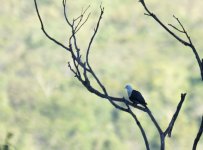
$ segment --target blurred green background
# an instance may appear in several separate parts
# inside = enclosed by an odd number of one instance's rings
[[[66,64],[70,59],[70,54],[47,39],[40,29],[40,25],[34,7],[34,2],[26,0],[2,0],[0,11],[0,115],[0,144],[2,144],[8,132],[14,133],[10,143],[19,150],[130,150],[134,149],[139,150],[145,149],[143,139],[137,126],[131,117],[125,113],[116,110],[106,101],[90,93],[75,79]],[[134,88],[142,92],[149,106],[162,128],[166,128],[176,107],[182,92],[188,92],[187,97],[174,128],[172,138],[166,138],[166,149],[190,150],[200,124],[203,107],[202,101],[203,95],[203,84],[200,79],[199,69],[192,51],[179,43],[167,33],[152,19],[143,15],[144,11],[138,0],[103,0],[101,4],[105,7],[105,11],[98,34],[94,42],[91,53],[91,64],[111,95],[121,97],[125,94],[124,87],[125,83],[131,83]],[[203,56],[203,18],[202,14],[203,2],[199,0],[181,0],[177,1],[159,0],[147,0],[149,7],[166,23],[179,24],[172,18],[173,13],[181,20],[191,37],[201,56]],[[48,33],[67,45],[70,33],[63,17],[62,4],[61,0],[38,0],[40,11]],[[90,4],[91,17],[78,35],[81,50],[84,54],[97,21],[101,0],[69,0],[68,5],[70,19],[80,14],[81,10]],[[148,116],[142,112],[135,110],[136,113],[144,127],[153,150],[159,149],[159,137]],[[203,139],[201,139],[198,148],[203,148]]]

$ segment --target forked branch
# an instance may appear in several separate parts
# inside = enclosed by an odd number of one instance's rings
[[[177,21],[181,28],[182,29],[179,29],[173,25],[171,24],[167,24],[178,32],[185,34],[186,37],[188,41],[185,40],[180,37],[174,32],[167,27],[152,11],[150,11],[145,2],[145,0],[139,0],[139,1],[142,5],[144,8],[146,12],[145,15],[152,17],[157,23],[171,35],[177,40],[184,45],[192,49],[193,52],[196,58],[196,60],[198,64],[200,71],[200,73],[202,81],[203,81],[203,62],[200,57],[190,37],[184,27],[180,21],[177,17],[173,16]]]
[[[161,149],[162,150],[166,149],[165,148],[165,140],[167,133],[169,136],[170,137],[171,137],[171,133],[174,125],[179,113],[181,108],[182,108],[182,105],[185,99],[186,93],[182,94],[181,95],[181,99],[177,107],[177,109],[172,118],[167,129],[166,129],[164,133],[163,131],[156,120],[148,107],[146,107],[147,111],[146,112],[152,121],[158,132],[160,137]]]

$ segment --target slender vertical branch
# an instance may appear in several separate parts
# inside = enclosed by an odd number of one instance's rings
[[[128,113],[131,114],[131,115],[134,119],[140,130],[144,140],[145,144],[147,150],[150,150],[149,143],[145,132],[142,126],[137,117],[132,111],[128,104],[126,104],[126,105],[128,109]]]
[[[186,93],[182,94],[181,95],[181,99],[177,107],[176,111],[173,116],[171,120],[167,129],[165,130],[164,134],[166,137],[167,133],[170,138],[171,136],[172,130],[175,122],[177,118],[181,108],[186,96]]]
[[[64,16],[66,21],[71,28],[72,25],[69,20],[67,16],[66,4],[66,0],[62,0],[63,8],[64,8],[63,11],[64,9],[63,13],[64,11]]]
[[[104,11],[104,9],[101,5],[100,7],[101,12],[96,26],[96,29],[95,27],[94,32],[92,36],[88,45],[87,51],[86,54],[86,61],[89,68],[91,68],[89,62],[89,54],[92,43],[95,37],[99,27]]]
[[[199,130],[196,137],[194,141],[192,150],[196,150],[197,145],[200,139],[203,132],[203,115],[202,118]]]
[[[146,105],[146,112],[152,121],[156,128],[159,134],[160,138],[160,140],[161,150],[164,150],[165,146],[165,137],[163,136],[163,132],[161,128],[156,120],[148,107]]]

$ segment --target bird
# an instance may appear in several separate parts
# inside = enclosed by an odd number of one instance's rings
[[[134,90],[131,86],[127,84],[125,87],[125,88],[127,91],[129,100],[135,104],[137,105],[138,104],[142,104],[140,105],[146,106],[147,104],[145,101],[144,97],[142,95],[139,91]]]

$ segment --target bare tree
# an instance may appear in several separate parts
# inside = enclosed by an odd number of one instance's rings
[[[60,46],[70,53],[72,58],[72,63],[68,62],[68,66],[76,78],[89,92],[93,93],[99,97],[108,100],[115,108],[119,110],[127,113],[131,115],[135,121],[142,135],[147,150],[151,149],[148,141],[146,133],[136,115],[131,109],[137,109],[147,114],[156,128],[159,134],[160,138],[160,149],[163,150],[165,149],[165,139],[167,135],[171,137],[173,127],[180,111],[186,96],[186,93],[182,93],[180,98],[180,102],[178,103],[177,108],[169,123],[167,128],[164,130],[162,129],[152,113],[148,107],[132,103],[123,97],[114,97],[108,94],[108,92],[105,87],[105,86],[99,78],[92,67],[89,61],[89,56],[91,49],[92,44],[98,31],[104,12],[104,8],[100,5],[100,14],[98,18],[97,23],[91,36],[86,50],[85,58],[83,61],[81,54],[81,49],[80,49],[76,34],[81,30],[83,26],[87,21],[91,13],[87,13],[89,6],[84,10],[82,12],[78,17],[71,19],[69,18],[66,0],[62,0],[63,10],[65,20],[71,30],[71,34],[68,40],[69,45],[67,46],[63,44],[48,34],[45,29],[42,19],[39,12],[38,6],[36,0],[34,0],[35,4],[36,11],[40,22],[42,31],[43,31],[47,38],[54,42],[56,44]],[[180,29],[170,24],[168,25],[177,31],[183,33],[187,37],[188,41],[183,40],[162,23],[157,16],[150,11],[146,5],[144,0],[140,0],[140,1],[147,13],[145,14],[151,17],[157,22],[170,34],[177,40],[186,46],[190,47],[195,55],[200,69],[202,79],[203,81],[203,63],[199,56],[195,47],[192,42],[190,37],[187,32],[178,18],[174,17],[178,22],[181,28]],[[193,146],[193,149],[195,149],[200,138],[202,133],[203,125],[203,120]],[[96,82],[99,85],[100,89],[97,88],[92,85],[92,79],[90,80],[91,76]]]

